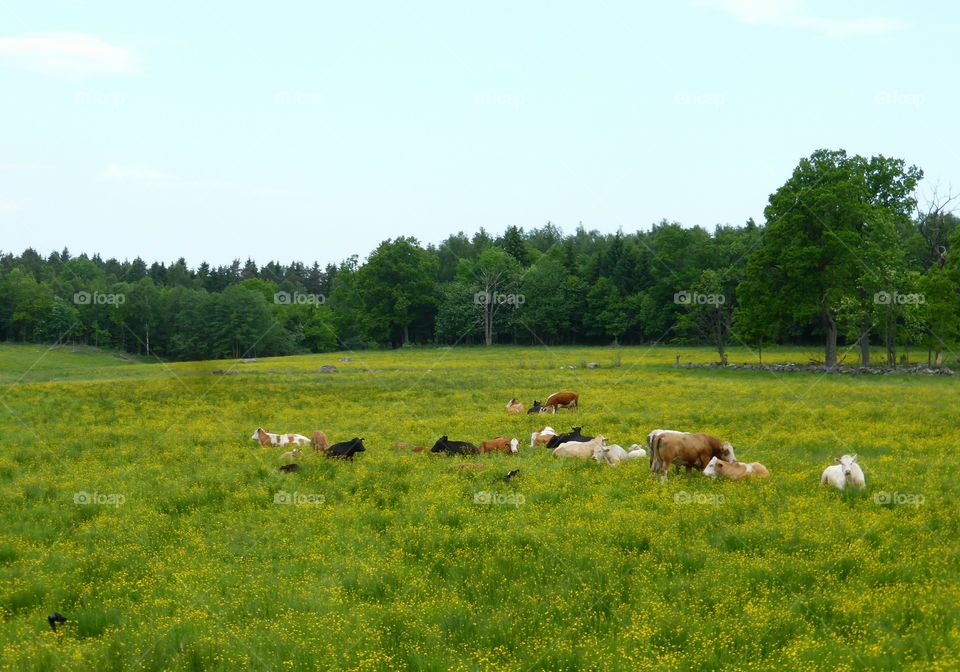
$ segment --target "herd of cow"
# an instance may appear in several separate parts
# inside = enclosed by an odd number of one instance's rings
[[[688,474],[695,468],[704,475],[735,480],[764,479],[770,476],[769,470],[759,462],[744,463],[737,460],[733,446],[708,434],[656,428],[647,435],[646,449],[635,443],[624,449],[621,445],[609,445],[605,436],[586,436],[579,425],[566,434],[559,434],[551,427],[545,426],[531,433],[530,448],[542,445],[551,450],[554,457],[592,458],[600,463],[615,466],[619,463],[649,456],[650,470],[665,482],[672,465],[677,472],[684,466]],[[362,438],[331,444],[323,431],[315,430],[310,438],[300,434],[276,434],[258,427],[251,438],[262,446],[293,447],[279,457],[288,462],[279,468],[287,472],[299,470],[299,465],[291,461],[303,455],[301,446],[311,445],[315,451],[328,457],[352,460],[356,453],[365,451]],[[474,444],[468,441],[455,441],[444,435],[430,448],[430,452],[451,455],[473,455],[497,452],[515,454],[519,453],[519,439],[500,436]],[[823,471],[820,482],[841,489],[848,487],[866,487],[864,474],[855,454],[840,457]],[[549,396],[545,404],[535,401],[527,413],[555,413],[559,408],[579,409],[579,396],[573,392],[559,392]],[[506,407],[509,413],[523,413],[525,409],[520,401],[514,397]],[[426,451],[426,446],[413,447],[414,452]],[[405,449],[406,444],[398,443],[396,447]]]

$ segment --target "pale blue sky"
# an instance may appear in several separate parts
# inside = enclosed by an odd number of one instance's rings
[[[355,252],[365,257],[381,239],[405,234],[433,243],[458,230],[500,232],[510,224],[529,229],[550,220],[570,233],[578,223],[606,232],[644,229],[664,217],[688,226],[761,220],[767,196],[787,178],[799,159],[822,147],[900,157],[925,169],[924,188],[960,189],[957,131],[960,12],[952,2],[925,3],[720,0],[585,3],[313,2],[239,3],[7,0],[0,9],[0,249],[17,252],[30,245],[45,253],[62,247],[121,258],[227,263],[234,258],[337,261]]]

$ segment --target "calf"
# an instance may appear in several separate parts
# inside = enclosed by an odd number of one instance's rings
[[[531,435],[531,440],[530,447],[532,448],[536,445],[547,444],[553,437],[557,435],[555,430],[552,427],[547,426],[535,431]]]
[[[731,480],[741,480],[754,478],[763,479],[768,478],[770,474],[766,467],[759,462],[747,463],[738,462],[733,463],[722,460],[717,457],[712,457],[710,461],[704,469],[702,473],[706,476],[722,476]]]
[[[546,409],[550,409],[550,412],[556,412],[559,408],[578,409],[578,394],[574,392],[566,391],[555,393],[549,396],[543,407],[547,413]]]
[[[478,454],[480,450],[474,444],[464,441],[450,441],[446,434],[437,441],[431,449],[431,453],[444,453],[448,455],[455,455]]]
[[[483,441],[480,445],[479,449],[481,453],[498,452],[510,453],[517,454],[518,441],[516,438],[508,439],[502,436],[499,436],[494,439]]]
[[[592,457],[596,449],[602,447],[606,439],[601,435],[599,435],[587,442],[577,441],[572,441],[563,443],[553,450],[553,457],[574,457],[584,459],[588,459]]]
[[[861,488],[865,487],[865,478],[864,473],[857,462],[858,454],[851,455],[845,455],[835,459],[837,464],[831,465],[824,470],[821,477],[821,485],[828,484],[841,490],[845,488],[854,486]]]
[[[280,459],[284,459],[291,460],[298,458],[302,455],[302,451],[299,447],[284,453],[280,456]]]
[[[355,438],[348,441],[337,443],[330,446],[325,453],[327,457],[344,459],[352,461],[355,454],[361,452],[366,452],[363,443],[364,438]]]
[[[544,411],[540,401],[534,400],[533,404],[529,410],[527,410],[527,414],[538,414]]]
[[[626,460],[628,453],[620,446],[615,444],[606,446],[602,445],[595,448],[593,452],[593,459],[600,463],[604,463],[614,467],[621,462]]]
[[[687,466],[688,470],[695,467],[702,472],[713,456],[731,462],[736,462],[733,446],[707,434],[693,434],[665,431],[654,437],[650,457],[651,469],[660,475],[661,480],[666,480],[670,466],[675,462]]]
[[[522,403],[516,398],[512,398],[510,402],[506,406],[507,412],[512,413],[520,414],[524,412],[524,407]]]
[[[572,427],[571,432],[555,436],[547,442],[546,447],[551,449],[555,448],[561,444],[566,442],[575,441],[585,442],[593,439],[593,437],[585,436],[581,434],[582,427]]]
[[[330,445],[326,433],[320,430],[317,430],[312,433],[311,442],[315,452],[326,452]]]

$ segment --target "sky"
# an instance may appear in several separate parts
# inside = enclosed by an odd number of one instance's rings
[[[926,172],[919,196],[960,188],[957,130],[960,5],[946,2],[771,0],[681,0],[674,2],[254,2],[7,0],[0,5],[0,250],[17,253],[30,246],[44,254],[61,249],[123,259],[228,264],[234,259],[337,262],[354,253],[363,259],[382,240],[404,235],[435,245],[452,233],[554,224],[569,234],[579,225],[604,232],[647,230],[663,218],[689,226],[762,222],[767,196],[785,182],[800,159],[821,148],[901,158]]]

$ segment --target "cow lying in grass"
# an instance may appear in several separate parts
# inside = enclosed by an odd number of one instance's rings
[[[572,427],[571,432],[564,434],[554,436],[547,442],[546,447],[552,449],[553,449],[566,442],[586,442],[591,440],[595,437],[585,436],[581,434],[582,427]]]
[[[325,452],[326,457],[346,459],[352,461],[355,454],[361,452],[366,452],[363,443],[364,438],[355,438],[348,441],[336,443],[330,446]]]
[[[615,466],[620,463],[634,459],[646,457],[646,452],[636,444],[632,444],[629,451],[615,444],[596,447],[593,453],[593,458],[600,463],[605,463],[611,466]]]
[[[535,400],[532,405],[530,409],[527,410],[527,414],[538,414],[544,412],[540,401]]]
[[[290,451],[284,452],[280,457],[280,459],[292,460],[297,458],[302,455],[302,450],[298,447]]]
[[[524,411],[524,407],[522,403],[516,398],[512,398],[510,402],[506,406],[507,412],[511,413],[522,414]]]
[[[650,456],[651,471],[660,475],[661,480],[666,480],[671,465],[675,463],[686,466],[688,474],[693,467],[702,471],[714,456],[729,462],[736,462],[733,445],[706,434],[694,434],[664,430],[660,430],[652,440]]]
[[[731,480],[758,479],[764,479],[769,477],[769,472],[767,468],[759,462],[745,463],[739,462],[733,463],[722,460],[717,457],[712,457],[710,461],[704,469],[702,473],[706,476],[721,476]]]
[[[865,487],[865,477],[863,471],[857,462],[858,454],[851,455],[844,455],[834,460],[838,463],[828,467],[823,471],[821,479],[821,485],[828,484],[841,490],[847,487],[857,487],[861,488]]]
[[[552,453],[554,457],[574,457],[584,459],[592,458],[596,449],[603,447],[606,438],[599,434],[598,436],[588,441],[571,441],[563,443],[554,449]]]
[[[557,435],[555,430],[552,427],[547,426],[535,431],[531,435],[531,440],[530,447],[547,444],[551,439]]]
[[[448,455],[456,455],[479,454],[479,448],[470,442],[462,441],[453,441],[449,440],[446,434],[437,441],[431,449],[431,453],[444,453]]]
[[[494,439],[488,440],[481,442],[479,449],[481,453],[498,452],[511,453],[516,454],[518,451],[518,441],[516,438],[508,439],[502,436],[499,436]]]
[[[299,445],[306,445],[310,443],[310,439],[305,436],[298,434],[279,434],[268,432],[259,426],[251,437],[251,440],[258,440],[261,446],[276,446]]]

